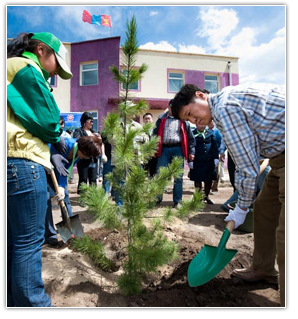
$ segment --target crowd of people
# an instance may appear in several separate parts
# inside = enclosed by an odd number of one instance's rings
[[[81,118],[81,127],[69,133],[63,130],[64,122],[47,81],[49,77],[57,74],[64,79],[70,79],[72,74],[66,62],[66,50],[60,40],[49,32],[23,33],[9,43],[7,52],[7,307],[51,307],[51,299],[45,292],[42,277],[41,250],[44,242],[54,246],[57,242],[57,234],[53,224],[51,198],[64,202],[71,217],[72,213],[67,185],[73,178],[73,166],[77,167],[79,179],[77,191],[80,195],[80,184],[97,185],[98,178],[102,176],[102,188],[115,199],[117,205],[122,205],[123,201],[106,178],[107,174],[113,170],[113,144],[93,128],[92,113],[84,112]],[[254,233],[255,245],[252,265],[247,269],[235,270],[233,274],[247,281],[267,280],[271,282],[279,280],[281,305],[285,306],[285,97],[282,88],[275,86],[238,86],[226,88],[214,95],[194,85],[186,84],[170,102],[167,110],[157,117],[154,128],[149,135],[138,136],[136,142],[146,143],[153,136],[160,137],[157,152],[144,166],[150,179],[163,167],[171,163],[174,157],[181,157],[188,163],[190,180],[194,182],[194,187],[203,190],[206,204],[214,204],[208,195],[218,193],[218,183],[222,176],[223,163],[227,152],[232,167],[229,171],[230,180],[234,188],[234,195],[221,207],[229,213],[225,221],[233,220],[236,228],[243,224],[250,205],[254,206]],[[173,183],[173,207],[178,207],[182,200],[183,192],[183,173]],[[54,170],[59,187],[59,194],[55,193],[49,172]],[[152,113],[146,113],[143,117],[143,123],[153,122]],[[141,125],[133,120],[128,126],[137,128]],[[229,206],[230,201],[238,202],[233,210]],[[158,197],[157,206],[164,198]],[[279,270],[275,269],[276,258]]]

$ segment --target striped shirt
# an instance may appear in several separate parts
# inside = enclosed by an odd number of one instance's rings
[[[181,134],[180,121],[174,118],[173,116],[167,115],[166,122],[164,130],[163,139],[162,144],[176,144],[181,142]]]
[[[256,189],[256,184],[259,171],[259,161],[260,155],[269,158],[275,157],[285,150],[285,94],[283,86],[264,84],[255,84],[250,86],[244,85],[226,87],[220,92],[216,94],[210,94],[208,100],[213,119],[217,127],[221,131],[226,146],[235,163],[236,168],[235,175],[235,185],[239,193],[238,205],[241,207],[249,207],[255,197]]]

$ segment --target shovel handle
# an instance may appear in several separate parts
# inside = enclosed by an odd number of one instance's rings
[[[51,171],[51,176],[55,191],[57,195],[61,193],[59,193],[59,188],[58,184],[54,170]],[[65,207],[64,201],[62,200],[60,200],[59,203],[61,206],[61,207]]]
[[[231,220],[227,222],[226,227],[229,231],[231,233],[233,231],[235,226],[235,222],[232,220]]]
[[[51,171],[51,176],[54,187],[56,194],[60,193],[59,192],[59,188],[58,184],[54,170]]]

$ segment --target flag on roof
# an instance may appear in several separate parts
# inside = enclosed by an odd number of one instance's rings
[[[108,15],[92,15],[86,10],[84,10],[83,13],[82,17],[82,21],[87,22],[91,24],[95,24],[110,27],[112,27],[111,22],[111,17]]]

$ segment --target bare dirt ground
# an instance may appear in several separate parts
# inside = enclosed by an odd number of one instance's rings
[[[43,245],[43,275],[46,291],[51,297],[53,305],[59,307],[172,307],[279,307],[279,295],[277,286],[263,282],[255,283],[247,283],[230,275],[234,268],[248,267],[252,259],[253,247],[253,233],[246,233],[234,230],[225,248],[235,249],[239,251],[232,260],[214,279],[199,287],[189,287],[187,280],[187,269],[190,262],[206,243],[217,246],[222,235],[225,225],[224,219],[227,214],[221,210],[220,206],[233,193],[228,181],[220,184],[219,191],[217,195],[210,195],[213,205],[207,204],[201,212],[194,213],[188,218],[182,221],[178,220],[164,226],[165,234],[179,243],[180,247],[179,259],[160,268],[157,273],[151,275],[146,279],[141,295],[124,297],[117,288],[116,280],[123,271],[120,266],[116,272],[105,272],[95,267],[88,257],[72,250],[70,246],[60,241],[58,245],[54,247]],[[79,206],[76,191],[76,183],[69,185],[73,213],[79,213],[86,234],[104,243],[108,256],[121,266],[121,257],[118,261],[114,253],[124,245],[123,234],[117,230],[105,230],[87,213],[85,208]],[[191,197],[194,189],[192,183],[185,176],[183,199]],[[171,187],[164,195],[162,206],[173,205]],[[54,222],[58,223],[61,219],[59,208],[55,207],[53,211]],[[164,208],[159,206],[158,211]]]

